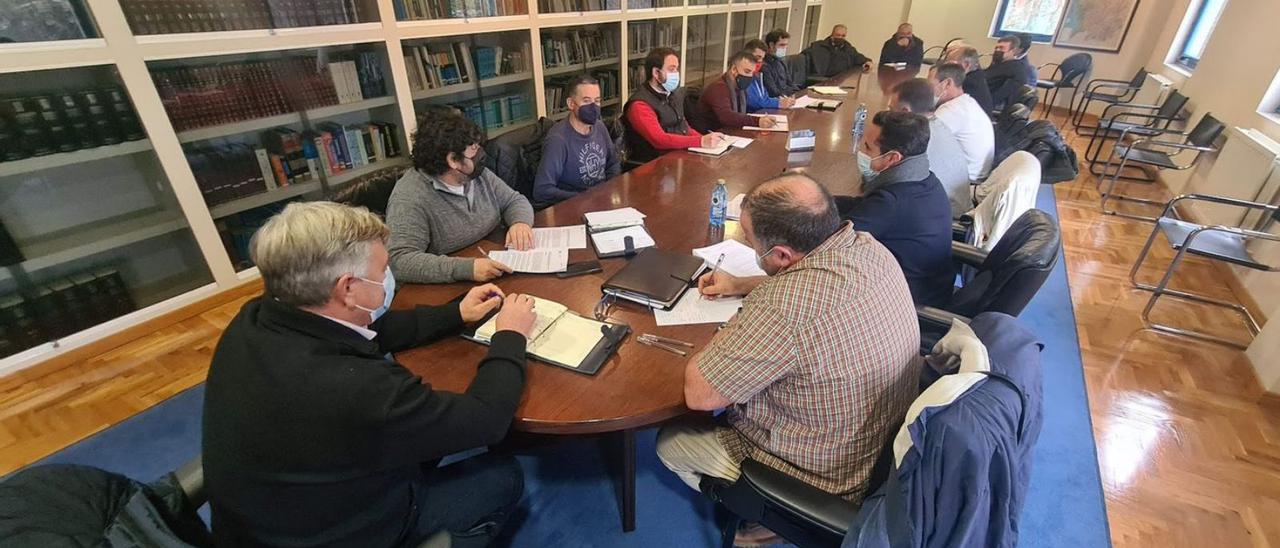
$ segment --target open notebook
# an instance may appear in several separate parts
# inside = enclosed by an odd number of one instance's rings
[[[534,297],[534,308],[537,316],[526,351],[529,356],[544,362],[586,374],[596,373],[630,330],[627,326],[602,322],[583,317],[556,302]],[[462,334],[468,339],[488,345],[496,330],[496,314],[492,314],[478,329]]]

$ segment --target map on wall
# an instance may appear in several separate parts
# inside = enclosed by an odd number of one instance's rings
[[[1070,0],[1067,6],[1054,41],[1055,46],[1116,52],[1120,50],[1135,13],[1139,0]]]
[[[1058,18],[1068,0],[1008,0],[1001,24],[1001,30],[1013,32],[1021,32],[1046,36],[1052,35],[1059,23]]]

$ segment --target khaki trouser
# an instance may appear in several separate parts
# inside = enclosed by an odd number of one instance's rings
[[[701,416],[668,424],[659,429],[656,445],[656,452],[663,464],[694,490],[699,490],[701,476],[707,475],[732,481],[736,481],[740,474],[740,462],[732,458],[717,438],[716,425],[713,418],[708,416]]]

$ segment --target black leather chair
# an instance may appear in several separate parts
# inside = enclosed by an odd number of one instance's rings
[[[787,67],[791,78],[791,82],[795,83],[801,86],[807,85],[808,75],[808,56],[803,52],[789,55],[784,59],[784,63]]]
[[[1082,126],[1082,122],[1090,104],[1096,101],[1111,104],[1130,103],[1135,99],[1145,80],[1148,73],[1144,68],[1140,68],[1130,80],[1100,79],[1090,80],[1085,87],[1085,93],[1081,97],[1078,105],[1074,105],[1069,113],[1078,134],[1083,136],[1082,129],[1093,129],[1094,126]]]
[[[1158,206],[1163,206],[1165,202],[1119,194],[1115,191],[1120,179],[1153,182],[1157,180],[1156,174],[1148,171],[1174,170],[1179,171],[1193,169],[1205,154],[1217,152],[1218,148],[1214,144],[1227,126],[1207,112],[1189,132],[1182,132],[1166,129],[1160,130],[1146,129],[1149,135],[1127,144],[1123,143],[1127,133],[1122,132],[1099,176],[1098,186],[1101,193],[1100,208],[1104,214],[1121,216],[1138,220],[1154,222],[1156,217],[1129,213],[1108,208],[1108,203],[1115,200]],[[1179,158],[1184,152],[1193,152],[1192,160],[1178,163]],[[1140,170],[1141,176],[1125,175],[1125,168]],[[1181,142],[1163,139],[1167,137],[1183,137]],[[1104,191],[1100,190],[1106,179],[1111,180]]]
[[[1169,129],[1171,124],[1185,122],[1188,116],[1182,111],[1188,101],[1187,97],[1175,90],[1170,93],[1160,105],[1117,104],[1106,107],[1099,119],[1099,124],[1094,129],[1084,157],[1089,161],[1091,171],[1096,175],[1102,174],[1093,167],[1104,162],[1099,158],[1107,140],[1120,137],[1126,130],[1128,136],[1149,137],[1158,134],[1160,130]]]
[[[364,178],[343,188],[331,197],[331,201],[353,206],[364,207],[385,219],[388,202],[397,181],[409,167],[390,169]]]
[[[955,42],[963,40],[963,38],[957,37],[958,38],[953,38],[941,46],[934,46],[925,50],[923,53],[922,63],[926,65],[931,65],[940,64],[946,54],[946,53]],[[929,58],[930,52],[932,52],[937,49],[937,56],[934,58]]]
[[[1027,108],[1029,112],[1033,112],[1039,101],[1039,97],[1035,87],[1028,85],[1022,85],[1008,100],[1000,110],[990,113],[990,115],[997,119],[1007,110],[1016,104]]]
[[[1036,87],[1045,90],[1044,105],[1042,117],[1048,117],[1060,91],[1064,89],[1071,89],[1072,93],[1068,106],[1073,105],[1081,82],[1092,67],[1093,60],[1091,55],[1087,53],[1077,53],[1066,58],[1060,63],[1047,63],[1037,68],[1042,69],[1049,66],[1055,66],[1053,74],[1047,79],[1037,79]]]

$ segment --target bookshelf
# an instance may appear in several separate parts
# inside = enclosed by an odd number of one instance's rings
[[[256,228],[291,201],[322,199],[344,186],[409,165],[409,140],[420,112],[432,106],[451,106],[472,117],[491,139],[533,125],[540,117],[565,118],[563,85],[578,74],[589,74],[602,81],[604,116],[616,116],[632,90],[643,81],[642,62],[648,47],[669,46],[682,54],[682,82],[696,86],[721,73],[726,56],[739,40],[777,27],[816,28],[816,21],[788,21],[788,13],[820,16],[818,0],[252,0],[189,2],[174,0],[28,0],[5,35],[18,43],[0,44],[0,99],[21,98],[18,109],[0,100],[0,235],[0,374],[37,362],[256,277],[246,247]],[[68,322],[49,311],[74,309],[75,297],[113,290],[123,305]],[[335,140],[355,143],[359,131],[366,162],[336,169],[317,154]],[[428,75],[436,54],[450,54],[468,79]],[[291,171],[278,181],[273,156]],[[52,328],[58,322],[74,325],[74,333]]]

